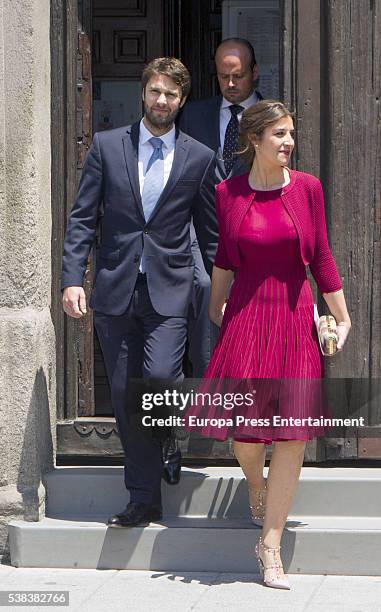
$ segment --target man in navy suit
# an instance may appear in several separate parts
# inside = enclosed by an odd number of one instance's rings
[[[262,99],[260,92],[254,89],[259,77],[259,71],[253,47],[249,41],[239,38],[229,38],[221,42],[216,51],[215,60],[218,81],[220,89],[220,95],[202,100],[188,102],[184,107],[179,118],[179,125],[182,130],[215,151],[220,162],[217,169],[219,173],[218,178],[222,180],[233,175],[241,174],[246,170],[238,158],[232,155],[237,146],[238,126],[243,111]]]
[[[174,121],[190,90],[190,76],[184,65],[174,58],[160,58],[148,63],[142,76],[143,119],[132,126],[96,133],[86,159],[76,200],[69,219],[65,241],[62,272],[63,308],[69,316],[80,318],[86,313],[85,295],[82,286],[88,256],[94,240],[99,209],[103,202],[103,213],[101,217],[101,243],[96,254],[96,270],[90,302],[111,388],[112,403],[125,455],[125,484],[130,493],[130,501],[125,510],[109,518],[109,525],[118,527],[139,525],[161,518],[161,479],[163,470],[161,441],[134,426],[136,406],[127,400],[130,378],[182,380],[182,363],[187,333],[187,316],[193,295],[194,260],[191,252],[190,223],[192,215],[206,270],[211,271],[217,243],[217,225],[214,206],[214,152],[174,127]]]
[[[241,174],[246,171],[244,164],[233,153],[237,146],[238,126],[243,110],[263,98],[254,88],[259,76],[259,72],[254,50],[249,41],[238,38],[231,38],[223,41],[216,50],[215,59],[218,80],[221,94],[204,100],[186,102],[179,118],[180,129],[216,152],[216,183],[230,176]],[[205,270],[196,237],[193,231],[192,250],[196,263],[195,278],[196,312],[191,308],[189,319],[189,353],[193,366],[193,376],[201,377],[208,364],[218,333],[218,328],[209,321],[208,310],[211,283],[210,278]]]

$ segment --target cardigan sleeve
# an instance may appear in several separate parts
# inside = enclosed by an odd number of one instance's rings
[[[232,265],[229,259],[225,236],[225,226],[226,218],[223,218],[227,215],[223,211],[222,200],[223,202],[223,196],[221,186],[217,185],[215,192],[215,199],[216,211],[219,229],[219,234],[218,245],[214,265],[219,268],[227,270],[234,270],[235,269]]]
[[[323,190],[320,181],[317,180],[314,201],[315,223],[316,237],[315,242],[314,255],[309,267],[314,278],[321,293],[328,293],[340,290],[342,287],[341,279],[329,246],[328,241],[325,215]]]

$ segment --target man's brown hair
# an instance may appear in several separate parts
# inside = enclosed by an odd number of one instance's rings
[[[152,76],[161,74],[170,77],[181,89],[181,98],[188,96],[191,86],[191,78],[188,70],[181,61],[173,57],[160,57],[162,58],[157,58],[148,63],[145,67],[142,74],[142,88],[144,92],[148,82]]]

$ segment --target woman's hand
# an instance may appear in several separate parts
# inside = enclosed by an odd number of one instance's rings
[[[212,318],[210,318],[210,319],[213,323],[219,327],[221,327],[222,323],[222,321],[223,317],[222,312],[220,316],[215,316]]]
[[[344,321],[346,322],[341,322],[337,324],[337,332],[338,338],[337,351],[343,350],[342,349],[346,341],[351,328],[351,324],[352,323]]]
[[[337,331],[338,339],[337,350],[341,351],[345,343],[351,327],[351,323],[346,304],[343,291],[341,288],[340,290],[328,293],[324,293],[322,294],[326,302],[331,313],[337,322]]]
[[[225,308],[230,287],[234,277],[234,271],[223,269],[213,266],[211,293],[209,304],[209,318],[213,323],[219,327],[221,327]]]
[[[209,317],[212,322],[219,327],[221,327],[224,314],[227,302],[228,301],[226,301],[223,306],[220,312],[209,311]]]

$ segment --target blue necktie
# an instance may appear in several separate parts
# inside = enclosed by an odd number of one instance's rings
[[[163,143],[162,139],[153,136],[149,141],[154,149],[148,163],[146,171],[142,195],[143,210],[146,222],[148,221],[163,189],[164,177],[164,161],[162,149]]]
[[[163,144],[163,140],[153,136],[149,141],[153,147],[153,151],[148,163],[146,171],[142,194],[142,203],[145,220],[147,223],[155,207],[163,189],[164,183],[164,161],[162,149]],[[140,264],[140,270],[143,274],[145,271],[144,252],[143,252]]]
[[[238,114],[245,109],[242,106],[233,104],[229,108],[231,113],[231,117],[226,129],[223,151],[223,156],[226,174],[229,175],[233,167],[237,157],[233,153],[237,150],[237,146],[239,127]]]

